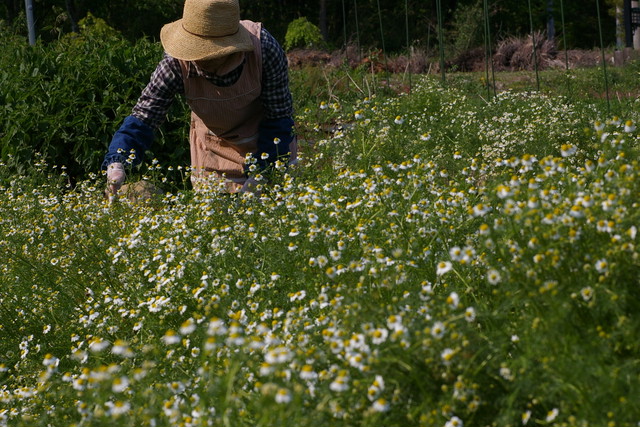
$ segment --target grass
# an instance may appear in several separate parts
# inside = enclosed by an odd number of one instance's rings
[[[147,203],[109,203],[102,198],[104,177],[97,175],[71,188],[64,172],[41,161],[30,173],[19,175],[8,166],[0,166],[0,248],[4,254],[0,288],[0,426],[134,426],[276,425],[393,426],[636,425],[640,421],[638,375],[638,267],[638,103],[627,99],[615,115],[596,100],[514,90],[486,99],[474,76],[456,76],[445,86],[432,76],[414,77],[411,95],[389,96],[389,86],[366,75],[340,77],[352,89],[344,93],[329,74],[305,76],[309,89],[303,93],[297,83],[298,129],[305,142],[300,165],[282,173],[260,197],[221,194],[213,188],[195,193],[186,186]],[[159,184],[168,170],[152,164],[143,178]]]

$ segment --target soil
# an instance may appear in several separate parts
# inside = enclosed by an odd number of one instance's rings
[[[340,68],[346,65],[351,68],[363,67],[375,72],[387,71],[393,73],[440,73],[440,62],[437,55],[429,55],[425,52],[416,49],[409,55],[384,55],[379,49],[361,53],[353,46],[348,48],[331,52],[311,49],[296,49],[287,53],[289,64],[292,69],[302,69],[306,67],[319,67]],[[594,67],[602,64],[603,56],[601,50],[557,50],[541,42],[536,52],[538,70],[553,69]],[[495,71],[512,71],[535,70],[532,42],[523,41],[511,41],[498,47],[492,56]],[[463,53],[445,63],[446,72],[476,72],[485,70],[487,65],[483,48],[477,48]],[[612,51],[606,51],[604,57],[609,65],[619,65],[630,59],[639,59],[640,51],[618,52],[618,59]]]

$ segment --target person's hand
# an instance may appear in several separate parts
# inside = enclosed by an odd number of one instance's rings
[[[110,194],[115,195],[121,187],[126,179],[126,175],[124,167],[122,163],[118,162],[114,162],[107,166],[107,189]]]

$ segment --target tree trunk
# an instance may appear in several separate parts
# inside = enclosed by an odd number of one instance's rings
[[[77,33],[79,31],[76,14],[75,7],[72,0],[65,0],[66,11],[71,24],[72,33],[73,32]]]
[[[640,28],[636,28],[633,34],[632,41],[632,45],[635,50],[640,50]],[[640,6],[640,2],[636,1],[631,1],[631,7],[633,8],[637,8]]]
[[[320,0],[319,21],[319,28],[321,32],[324,41],[328,40],[327,17],[327,7],[326,0]]]
[[[620,50],[624,48],[624,36],[625,32],[623,14],[623,7],[617,5],[615,9],[616,31],[616,50]]]
[[[5,4],[7,12],[7,18],[10,23],[13,23],[21,11],[25,4],[23,0],[5,0]]]
[[[554,4],[553,0],[548,0],[547,7],[547,39],[553,43],[555,39],[555,24],[553,12],[554,12]]]

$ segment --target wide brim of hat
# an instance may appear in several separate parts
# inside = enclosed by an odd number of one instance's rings
[[[237,33],[228,36],[220,37],[206,37],[200,36],[187,32],[182,25],[182,20],[178,20],[163,26],[160,33],[160,37],[163,48],[169,55],[177,59],[189,61],[193,61],[217,58],[237,52],[245,52],[252,51],[254,47],[251,38],[250,32],[243,26],[239,24]]]

